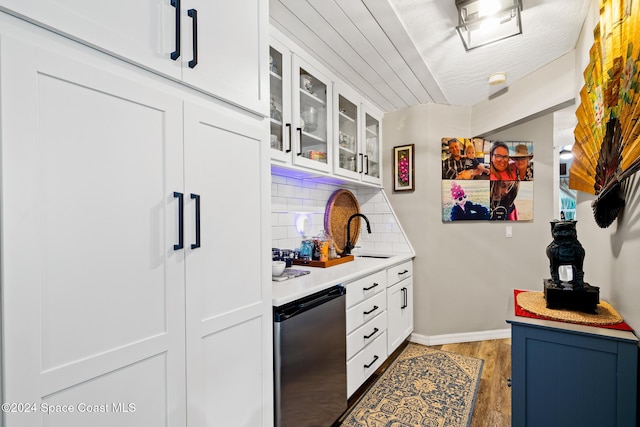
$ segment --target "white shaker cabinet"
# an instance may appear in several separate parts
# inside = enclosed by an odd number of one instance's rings
[[[247,427],[272,425],[270,288],[262,288],[267,267],[260,264],[239,267],[237,253],[257,259],[269,248],[268,238],[259,237],[259,244],[244,246],[238,234],[264,235],[268,189],[261,181],[267,182],[266,126],[253,117],[195,100],[194,96],[123,68],[115,59],[60,41],[0,13],[1,210],[2,238],[2,402],[34,403],[34,412],[4,412],[5,427],[156,426],[174,427],[232,425]],[[228,204],[233,179],[243,182],[243,200]],[[242,152],[243,174],[239,176],[230,159]],[[72,407],[73,411],[48,414],[42,409]]]
[[[334,173],[354,180],[380,185],[382,184],[381,171],[381,123],[382,113],[363,101],[361,97],[347,86],[343,84],[336,83],[334,97],[338,107],[334,109],[333,120],[335,124],[333,140],[334,166]]]
[[[413,332],[413,306],[412,261],[408,261],[404,263],[387,269],[387,278],[389,286],[387,290],[388,332],[388,350],[390,354]]]
[[[351,396],[382,364],[388,356],[386,332],[387,326],[387,301],[386,292],[387,276],[386,271],[382,270],[347,284],[347,314],[347,395]]]
[[[274,164],[291,165],[317,171],[331,172],[332,146],[332,125],[333,93],[331,79],[292,52],[284,45],[274,39],[271,43],[270,51],[271,63],[270,81],[271,111],[271,135],[275,135],[275,140],[272,144],[272,157]]]
[[[268,2],[263,0],[209,0],[154,0],[143,1],[120,0],[98,1],[56,0],[0,0],[0,9],[24,18],[44,27],[138,65],[189,85],[245,108],[266,115],[268,110],[268,83],[264,71],[267,67],[267,42]]]
[[[183,187],[181,99],[156,92],[75,60],[0,35],[2,136],[2,182],[3,402],[34,402],[39,409],[29,413],[5,412],[6,427],[85,426],[89,416],[93,425],[105,425],[110,420],[124,426],[162,425],[185,426],[184,349],[184,251],[173,251],[172,246],[178,237],[176,216],[178,203],[171,193]],[[114,402],[134,403],[136,412],[81,414],[79,404],[100,405]],[[75,412],[45,415],[39,405],[73,405]]]
[[[203,107],[185,104],[185,193],[198,195],[189,201],[185,215],[194,219],[185,221],[187,238],[186,257],[186,327],[187,417],[189,426],[270,426],[273,418],[270,401],[273,391],[272,385],[271,338],[272,319],[270,292],[264,289],[260,261],[269,250],[260,240],[265,233],[263,219],[268,217],[262,207],[269,190],[268,181],[263,175],[268,166],[266,139],[266,126],[247,126],[247,121],[228,115],[215,114]],[[200,204],[200,231],[195,228],[198,223],[198,199]],[[238,196],[238,186],[244,189]],[[198,233],[201,240],[196,244]]]

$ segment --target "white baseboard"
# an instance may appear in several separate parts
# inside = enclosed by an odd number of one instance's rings
[[[427,345],[439,345],[457,343],[470,342],[487,340],[511,338],[511,328],[505,329],[465,333],[428,336],[412,333],[408,340],[418,344]]]

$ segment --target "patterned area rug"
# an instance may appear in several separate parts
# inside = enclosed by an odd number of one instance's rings
[[[344,420],[342,427],[465,427],[469,425],[484,361],[480,359],[468,357],[415,344],[410,342],[405,349],[357,403]]]

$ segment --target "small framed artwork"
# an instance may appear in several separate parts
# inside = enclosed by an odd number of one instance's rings
[[[397,146],[393,148],[393,172],[394,182],[393,191],[415,191],[414,176],[414,144],[408,144],[410,145]]]

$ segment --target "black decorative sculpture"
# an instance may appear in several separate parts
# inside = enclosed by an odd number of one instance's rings
[[[545,290],[545,296],[547,308],[565,308],[594,313],[599,302],[599,288],[591,286],[584,282],[583,264],[585,255],[585,251],[577,238],[576,221],[561,221],[555,220],[550,223],[553,240],[545,249],[550,262],[551,279],[544,280]],[[572,272],[572,279],[567,282],[561,281],[559,269],[563,266],[570,267]]]

